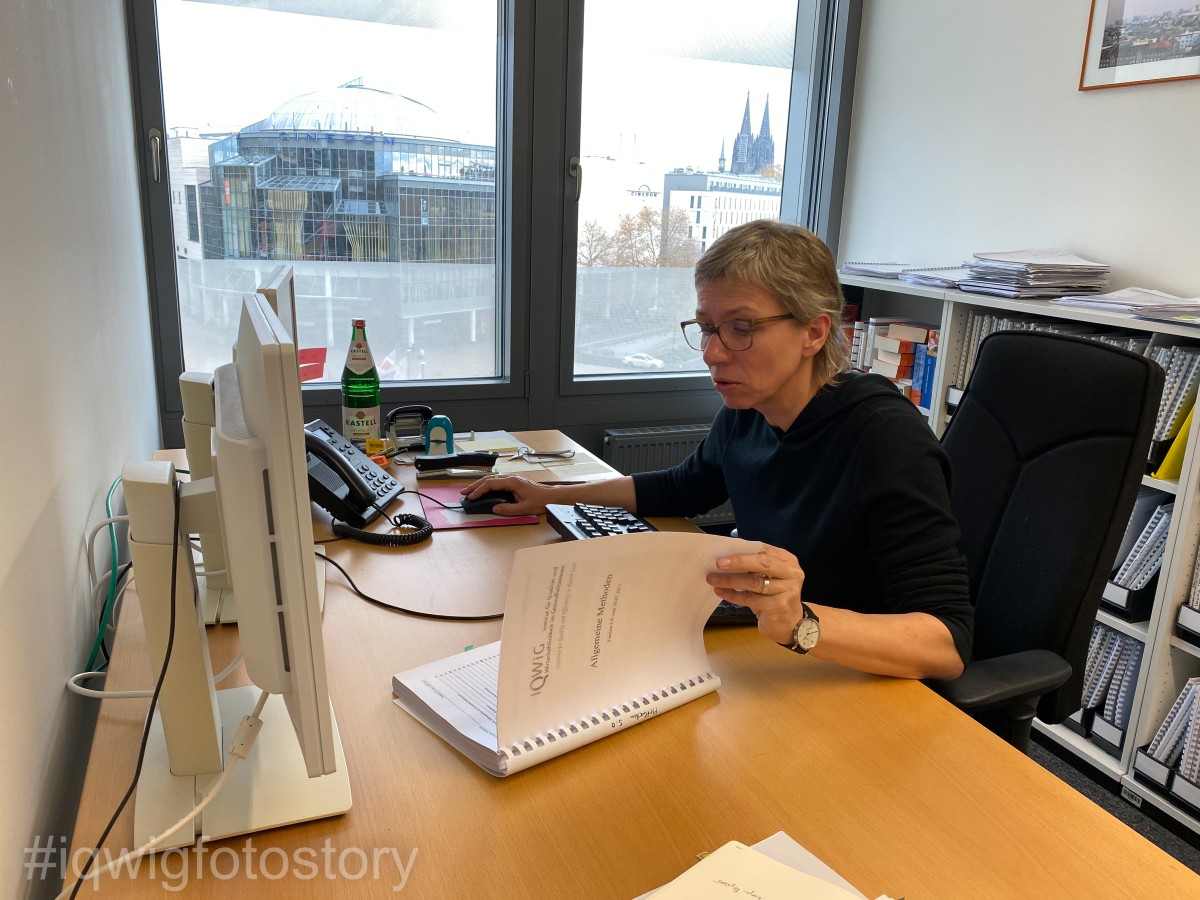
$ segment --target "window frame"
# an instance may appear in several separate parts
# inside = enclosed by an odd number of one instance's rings
[[[575,272],[577,221],[571,156],[579,156],[584,0],[498,0],[497,72],[497,165],[496,279],[499,314],[497,339],[503,375],[495,378],[384,385],[382,406],[424,403],[475,429],[557,428],[597,449],[604,428],[709,421],[721,403],[703,374],[574,376]],[[794,69],[785,166],[806,176],[783,183],[781,218],[806,225],[836,249],[862,0],[799,0],[801,22],[804,8],[816,9],[817,26],[810,37],[797,33],[796,59],[810,59],[814,89],[802,96],[795,89],[801,78]],[[125,0],[152,333],[164,446],[182,446],[182,405],[177,379],[184,370],[176,275],[174,239],[157,34],[156,0]],[[340,417],[340,390],[335,386],[304,386],[305,416],[337,421]],[[800,109],[824,126],[796,136],[792,126]],[[153,146],[157,137],[162,178],[154,180]]]

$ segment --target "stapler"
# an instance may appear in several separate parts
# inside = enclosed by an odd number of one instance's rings
[[[419,472],[428,472],[449,469],[474,469],[488,471],[493,469],[500,454],[492,452],[477,451],[479,452],[454,453],[437,455],[416,456],[413,461],[415,469]]]

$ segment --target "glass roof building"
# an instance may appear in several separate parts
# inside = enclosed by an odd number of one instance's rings
[[[370,88],[359,80],[286,101],[264,119],[209,146],[210,181],[201,187],[205,258],[380,262],[425,261],[493,264],[495,251],[495,148],[439,137],[438,115],[427,106],[408,97]]]

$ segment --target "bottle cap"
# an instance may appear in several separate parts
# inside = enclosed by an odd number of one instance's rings
[[[353,327],[365,327],[365,319],[353,319]]]

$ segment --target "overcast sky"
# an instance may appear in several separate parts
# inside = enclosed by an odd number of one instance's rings
[[[362,77],[367,85],[413,97],[436,110],[446,137],[491,145],[495,143],[495,4],[489,0],[396,3],[390,0],[242,0],[244,9],[209,0],[160,0],[157,6],[167,125],[232,132],[261,119],[286,100]],[[609,0],[587,4],[581,143],[584,155],[612,155],[643,163],[650,170],[687,166],[715,169],[722,139],[729,155],[749,92],[752,130],[759,130],[768,93],[771,99],[771,125],[781,161],[789,92],[794,4],[791,0]],[[349,20],[315,13],[324,9],[357,17]],[[437,28],[392,24],[404,18]],[[305,12],[277,12],[271,7]]]

